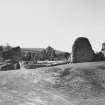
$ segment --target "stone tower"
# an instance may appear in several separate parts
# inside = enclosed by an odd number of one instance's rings
[[[103,41],[102,46],[101,52],[103,53],[103,54],[105,58],[105,41],[104,43]]]
[[[89,62],[93,61],[94,55],[94,50],[93,52],[92,47],[88,39],[89,38],[82,37],[80,37],[76,39],[72,47],[72,52],[71,56],[72,60],[72,63],[88,62]]]

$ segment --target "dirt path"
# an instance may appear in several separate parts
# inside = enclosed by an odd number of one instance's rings
[[[71,103],[67,100],[61,96],[48,91],[43,89],[36,89],[28,91],[25,91],[21,90],[23,91],[16,89],[15,90],[9,89],[9,90],[5,88],[1,89],[0,90],[0,105],[75,105]]]
[[[64,101],[66,105],[75,105],[63,97],[59,95],[53,93],[45,90],[43,90],[43,92],[48,94],[54,97],[54,99],[63,101],[63,103]],[[37,90],[38,90],[38,89],[37,88]],[[42,91],[42,90],[41,89],[41,91]]]
[[[31,75],[27,74],[30,73],[27,71],[21,70],[23,71],[15,71],[1,72],[0,75],[0,105],[74,105],[66,99],[64,97],[59,94],[55,92],[52,92],[48,90],[43,88],[39,88],[35,82],[29,82],[33,80],[29,80],[32,75]],[[30,77],[28,79],[27,75]],[[24,77],[25,76],[27,77]]]

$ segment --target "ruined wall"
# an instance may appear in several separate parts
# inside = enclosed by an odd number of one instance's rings
[[[84,37],[80,37],[76,39],[72,47],[72,52],[71,57],[72,55],[71,59],[72,57],[72,61],[73,63],[86,62],[91,62],[93,60],[94,56],[94,51],[93,51],[90,43],[88,39]]]
[[[101,52],[102,52],[105,58],[105,41],[103,44],[102,42],[102,47]]]

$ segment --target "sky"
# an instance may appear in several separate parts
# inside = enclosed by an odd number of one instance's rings
[[[105,40],[105,0],[0,0],[0,45],[4,45],[8,43],[12,46],[16,46],[20,45],[20,47],[24,47],[29,48],[29,47],[34,48],[45,48],[50,45],[54,48],[59,50],[71,52],[71,50],[73,43],[77,37],[82,37],[80,36],[86,37],[89,39],[93,49],[96,52],[101,50],[102,44]]]

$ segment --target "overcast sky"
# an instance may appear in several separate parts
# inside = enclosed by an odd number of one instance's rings
[[[71,52],[71,49],[73,42],[77,37],[82,36],[88,37],[91,43],[93,48],[95,51],[99,51],[101,49],[101,45],[105,40],[105,0],[0,0],[0,44],[3,44],[10,43],[10,45],[15,46],[19,45],[22,47],[36,47],[45,48],[49,45],[57,49]]]

